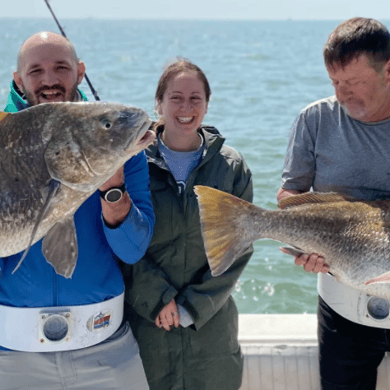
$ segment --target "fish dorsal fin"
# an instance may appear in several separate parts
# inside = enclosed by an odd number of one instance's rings
[[[323,203],[329,203],[358,200],[351,197],[344,196],[337,193],[331,192],[327,193],[311,192],[295,195],[283,199],[279,201],[278,205],[280,209],[285,209],[291,207],[298,206],[306,204]]]
[[[11,114],[6,112],[0,111],[0,122],[6,118],[8,116],[13,114]]]

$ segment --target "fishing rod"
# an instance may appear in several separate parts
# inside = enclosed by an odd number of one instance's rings
[[[49,0],[44,0],[56,23],[59,28],[60,31],[63,36],[63,37],[67,38],[67,37],[64,31],[54,13],[49,3]],[[92,85],[86,73],[85,73],[84,77],[87,82],[96,101],[100,101],[100,97],[99,97],[97,92]]]

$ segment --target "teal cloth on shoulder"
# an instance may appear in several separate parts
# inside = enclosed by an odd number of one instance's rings
[[[8,112],[13,113],[18,112],[31,106],[29,104],[26,100],[24,100],[22,95],[20,94],[14,81],[11,81],[10,88],[10,92],[7,98],[6,108],[5,106],[4,112]],[[83,101],[87,101],[88,100],[85,94],[79,89],[77,90],[80,94]]]

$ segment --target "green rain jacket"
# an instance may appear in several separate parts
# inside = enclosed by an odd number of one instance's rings
[[[19,90],[16,85],[14,81],[12,81],[10,87],[11,85],[11,89],[7,99],[6,108],[5,106],[4,112],[16,113],[17,112],[27,108],[30,106],[23,98],[21,95]],[[78,89],[83,101],[87,101],[87,98],[85,94],[79,89]]]
[[[215,128],[203,126],[201,130],[205,138],[206,148],[202,162],[190,175],[184,192],[180,194],[175,179],[158,151],[157,141],[147,149],[152,197],[156,219],[154,234],[144,258],[134,265],[124,265],[123,271],[126,287],[127,315],[138,343],[149,384],[151,390],[238,390],[242,376],[242,359],[238,341],[238,314],[231,292],[253,252],[252,247],[221,276],[212,277],[208,264],[201,235],[198,203],[192,187],[199,184],[213,187],[251,202],[253,197],[252,175],[241,155],[231,148],[223,145],[224,139]],[[195,323],[187,328],[172,328],[169,332],[156,327],[154,322],[159,313],[172,299],[185,308]]]

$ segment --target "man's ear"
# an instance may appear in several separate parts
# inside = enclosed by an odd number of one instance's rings
[[[157,102],[157,106],[156,106],[158,114],[161,116],[163,115],[161,104],[161,102]]]
[[[14,71],[13,76],[13,78],[16,84],[20,91],[22,91],[24,94],[24,91],[22,79],[18,72],[16,71]]]
[[[386,77],[390,77],[390,58],[385,65],[385,69],[384,67],[385,71]]]
[[[84,77],[86,69],[84,62],[80,61],[78,64],[78,73],[77,71],[78,77],[77,75],[78,86],[81,83]]]

